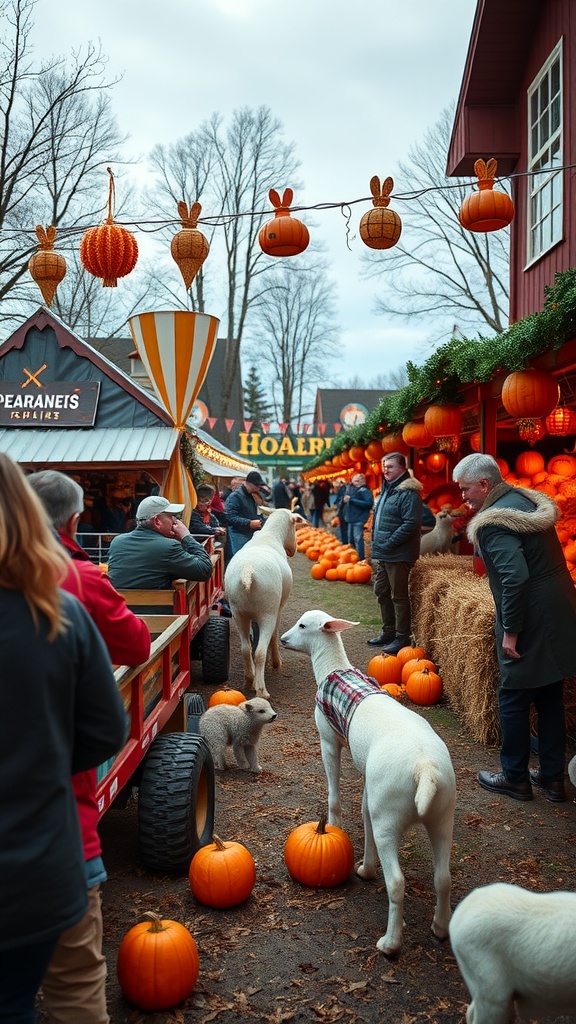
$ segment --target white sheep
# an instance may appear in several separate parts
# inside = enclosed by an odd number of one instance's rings
[[[363,861],[355,871],[361,878],[374,879],[379,859],[389,900],[387,931],[376,944],[385,955],[394,956],[401,947],[403,927],[404,876],[399,863],[399,846],[406,831],[418,822],[425,827],[432,847],[436,898],[432,929],[437,938],[447,938],[450,915],[450,859],[456,791],[455,776],[447,746],[422,716],[402,705],[380,689],[378,684],[353,668],[345,653],[340,631],[356,624],[345,620],[333,619],[322,610],[307,611],[280,640],[284,647],[310,654],[318,688],[315,717],[328,785],[329,823],[341,825],[340,773],[341,751],[347,744],[355,765],[364,778],[362,809],[365,839]]]
[[[302,517],[285,509],[278,509],[271,512],[260,531],[232,557],[226,570],[224,582],[226,596],[240,635],[241,649],[244,661],[246,682],[252,685],[258,697],[269,698],[265,683],[265,669],[267,653],[270,648],[274,669],[282,665],[278,644],[278,627],[282,610],[291,593],[293,578],[288,559],[296,553],[296,524],[305,522]],[[253,657],[250,636],[252,623],[256,624],[258,637]]]
[[[420,555],[446,553],[450,551],[453,534],[453,514],[447,509],[442,509],[435,516],[436,523],[434,527],[429,533],[422,535],[420,542]]]
[[[515,885],[496,883],[475,889],[457,906],[450,923],[449,934],[453,951],[472,999],[466,1014],[467,1024],[511,1024],[517,1014],[521,1019],[576,1014],[576,892],[534,893]]]

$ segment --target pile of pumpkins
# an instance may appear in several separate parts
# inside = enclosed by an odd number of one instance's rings
[[[422,706],[428,706],[438,703],[443,695],[443,683],[434,663],[427,656],[425,650],[421,647],[405,646],[395,656],[381,653],[373,657],[367,665],[367,674],[378,682],[379,686],[397,700],[401,700],[405,694],[412,703]]]
[[[513,474],[507,465],[501,466],[504,478],[509,484],[530,488],[546,494],[555,501],[560,511],[560,517],[556,525],[556,531],[563,549],[565,560],[572,579],[576,584],[576,457],[568,452],[554,456],[546,463],[543,456],[538,451],[528,450],[519,454],[516,460]]]
[[[365,561],[360,560],[357,551],[349,544],[343,544],[333,535],[321,528],[311,527],[301,527],[297,533],[297,550],[305,554],[313,564],[310,571],[312,578],[316,580],[341,581],[352,583],[369,583],[373,577],[370,565]]]

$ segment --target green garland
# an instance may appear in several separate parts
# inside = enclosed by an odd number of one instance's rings
[[[191,475],[195,489],[202,483],[205,477],[205,472],[196,454],[195,438],[184,431],[181,436],[180,444],[182,463]]]
[[[511,372],[525,368],[534,357],[548,350],[557,350],[567,341],[576,336],[576,268],[555,274],[554,285],[544,287],[544,309],[517,322],[498,335],[473,339],[454,338],[437,349],[423,365],[417,366],[409,361],[406,365],[409,384],[401,390],[383,397],[364,423],[339,433],[328,448],[306,467],[312,469],[323,464],[329,458],[354,445],[364,445],[388,432],[400,432],[405,424],[412,419],[421,403],[442,405],[459,401],[459,389],[468,384],[486,382],[503,370]]]

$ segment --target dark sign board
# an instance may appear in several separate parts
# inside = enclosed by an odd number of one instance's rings
[[[0,425],[16,427],[21,426],[89,427],[94,425],[101,382],[94,381],[74,382],[56,382],[40,384],[31,373],[25,383],[0,381]]]

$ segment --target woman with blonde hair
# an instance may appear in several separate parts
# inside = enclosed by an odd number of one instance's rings
[[[94,767],[116,753],[126,738],[126,717],[106,648],[93,622],[77,600],[57,587],[68,566],[66,556],[53,535],[40,502],[19,467],[7,455],[0,453],[0,770],[0,1021],[12,1024],[34,1024],[35,999],[60,934],[83,917],[87,904],[83,853],[71,774]]]

